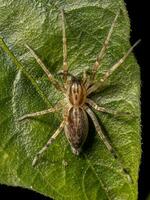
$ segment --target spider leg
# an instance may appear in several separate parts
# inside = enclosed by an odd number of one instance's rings
[[[91,106],[96,110],[102,112],[114,115],[115,115],[119,114],[115,111],[108,109],[107,109],[103,107],[98,106],[94,101],[88,98],[86,99],[86,103],[87,103]]]
[[[124,55],[121,59],[110,68],[99,81],[96,85],[95,83],[92,87],[90,87],[87,93],[88,95],[92,93],[93,92],[95,92],[101,85],[102,87],[102,83],[103,85],[105,81],[110,77],[113,72],[121,66],[121,65],[126,59],[133,50],[141,41],[140,39],[124,54]]]
[[[88,90],[89,85],[90,87],[91,82],[87,73],[87,70],[85,70],[83,71],[82,80],[84,87],[85,85],[86,90]]]
[[[126,175],[129,181],[133,183],[133,180],[130,174],[126,168],[124,168],[123,163],[121,159],[117,159],[119,158],[117,154],[112,146],[106,137],[103,133],[98,121],[93,111],[87,106],[84,107],[86,111],[91,118],[94,124],[96,130],[101,139],[109,151],[113,156],[114,158],[118,160],[122,169],[122,170]]]
[[[29,45],[25,44],[25,45],[32,55],[36,60],[37,62],[43,70],[48,77],[48,78],[55,87],[57,89],[63,92],[64,92],[64,87],[59,84],[59,83],[49,71],[42,61],[37,55],[34,51]]]
[[[105,55],[106,50],[107,50],[110,39],[115,25],[117,19],[119,15],[120,10],[116,15],[112,23],[111,27],[105,40],[101,50],[98,56],[97,57],[96,61],[93,66],[93,72],[92,76],[93,74],[93,78],[94,80],[97,71],[100,66],[101,62],[101,61]]]
[[[65,83],[67,79],[68,66],[67,61],[67,40],[66,36],[65,23],[64,11],[65,10],[61,9],[62,23],[62,27],[63,41],[63,72]]]
[[[86,111],[91,118],[94,124],[96,130],[101,139],[107,148],[113,155],[116,159],[117,157],[117,156],[112,146],[106,137],[103,133],[101,128],[95,115],[91,109],[87,106],[85,107]]]
[[[132,114],[128,112],[120,112],[108,109],[109,108],[105,108],[98,105],[92,100],[88,98],[86,100],[87,105],[88,104],[96,110],[100,112],[108,113],[109,114],[120,117],[122,116],[123,118],[123,116],[126,117],[124,116],[130,117],[128,116]]]
[[[51,108],[46,110],[40,111],[33,113],[26,114],[19,118],[18,121],[20,121],[25,120],[25,119],[39,116],[54,112],[59,110],[60,109],[62,108],[58,107],[54,107],[56,108]]]
[[[91,80],[91,75],[87,73],[89,72],[87,70],[83,70],[82,78],[82,82],[84,86],[85,87],[87,92],[88,92],[89,88],[95,83],[93,82],[95,81]]]
[[[84,85],[87,80],[87,71],[85,70],[83,70],[82,81],[83,79],[83,83]]]
[[[58,129],[56,131],[50,138],[46,144],[44,146],[36,155],[34,159],[33,158],[32,166],[36,166],[34,165],[38,162],[37,161],[43,152],[47,150],[47,149],[57,137],[60,133],[64,127],[65,126],[65,122],[63,119],[63,121],[60,125]]]

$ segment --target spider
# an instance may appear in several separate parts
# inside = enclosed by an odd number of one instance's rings
[[[52,108],[34,113],[26,114],[17,120],[21,121],[28,118],[35,117],[43,115],[61,110],[62,112],[63,120],[58,128],[55,132],[50,138],[42,149],[38,152],[33,160],[32,165],[34,166],[41,155],[48,148],[61,132],[63,128],[67,139],[70,144],[73,154],[79,155],[82,149],[82,147],[87,137],[89,127],[88,116],[91,118],[95,127],[96,131],[108,150],[115,156],[116,156],[114,149],[109,141],[103,133],[100,125],[91,107],[97,111],[103,112],[116,115],[116,112],[105,108],[98,105],[89,97],[101,87],[107,80],[111,75],[125,60],[132,51],[135,46],[141,41],[139,39],[124,55],[124,56],[107,71],[100,80],[96,81],[96,74],[101,64],[101,61],[104,57],[106,51],[116,22],[119,15],[119,11],[116,15],[111,25],[110,29],[102,47],[97,57],[92,69],[92,72],[88,77],[86,71],[84,71],[81,79],[77,77],[68,72],[67,55],[67,41],[65,28],[65,24],[64,9],[61,10],[62,24],[63,52],[63,70],[58,74],[63,75],[63,85],[52,75],[44,64],[31,47],[26,44],[25,45],[42,69],[43,69],[51,83],[53,84],[55,88],[61,92],[64,96],[63,102],[61,101],[57,103],[57,105]],[[1,42],[4,47],[3,49],[14,59],[15,63],[19,63],[8,48],[4,42],[1,37]]]

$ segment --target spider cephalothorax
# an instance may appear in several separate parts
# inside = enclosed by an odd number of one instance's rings
[[[54,85],[57,90],[61,91],[64,96],[64,101],[59,102],[54,108],[50,108],[46,110],[33,113],[27,114],[19,118],[19,121],[23,120],[27,118],[38,116],[61,110],[63,119],[59,127],[56,131],[50,138],[46,144],[37,154],[34,159],[32,164],[34,165],[39,157],[57,137],[62,130],[64,129],[67,138],[71,146],[73,153],[77,155],[81,152],[82,147],[87,137],[89,125],[87,114],[92,120],[98,134],[105,145],[110,152],[115,156],[115,151],[110,143],[103,133],[96,117],[92,109],[98,110],[97,111],[116,114],[116,112],[99,106],[88,96],[92,96],[92,93],[98,90],[100,87],[118,67],[122,64],[133,49],[139,42],[138,40],[124,55],[124,56],[107,71],[100,80],[96,81],[95,77],[97,71],[106,52],[111,35],[113,31],[114,26],[119,14],[119,11],[116,15],[106,38],[100,52],[97,57],[96,61],[92,69],[92,74],[87,77],[85,70],[83,73],[82,79],[80,80],[68,72],[67,57],[67,49],[64,14],[63,10],[61,11],[62,17],[63,43],[63,72],[60,73],[63,75],[64,84],[60,83],[49,71],[44,64],[31,48],[27,44],[26,46],[49,78],[50,82]],[[14,61],[16,65],[20,66],[22,65],[11,52],[3,40],[1,39],[4,49],[11,57]],[[70,75],[71,79],[67,79]]]
[[[70,81],[68,88],[67,94],[70,102],[73,106],[78,107],[76,106],[81,106],[85,103],[86,97],[87,94],[85,85],[78,79],[74,79]]]

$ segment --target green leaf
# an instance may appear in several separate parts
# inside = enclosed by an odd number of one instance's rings
[[[108,114],[95,112],[103,127],[103,131],[109,138],[119,157],[116,160],[107,149],[96,133],[93,124],[89,119],[90,127],[89,135],[84,150],[80,156],[73,155],[63,132],[49,148],[44,154],[36,166],[32,168],[32,161],[35,155],[43,146],[58,127],[62,120],[61,112],[50,114],[18,123],[17,119],[25,114],[42,110],[52,107],[62,98],[62,94],[56,90],[48,80],[46,76],[24,45],[26,43],[32,47],[47,66],[50,71],[59,79],[56,74],[62,67],[62,34],[61,25],[60,8],[63,7],[65,11],[66,29],[68,44],[68,55],[69,71],[76,75],[82,74],[83,70],[87,69],[90,71],[99,51],[102,46],[116,13],[121,10],[115,26],[107,52],[100,67],[96,78],[99,80],[107,69],[108,69],[123,56],[130,46],[129,39],[130,27],[127,12],[123,0],[95,0],[75,1],[71,0],[43,1],[39,0],[33,1],[23,0],[19,1],[11,0],[0,0],[0,33],[9,48],[20,61],[23,65],[18,69],[13,61],[1,47],[0,56],[0,183],[15,186],[19,186],[31,189],[58,200],[78,200],[82,199],[89,200],[128,200],[133,200],[137,199],[137,183],[141,152],[140,121],[140,73],[139,68],[133,54],[130,54],[126,61],[111,76],[108,81],[107,88],[91,97],[97,104],[119,112],[131,112],[130,116],[118,118]],[[122,170],[122,166],[129,171],[133,181],[128,179],[126,173]],[[4,47],[1,40],[0,45]]]

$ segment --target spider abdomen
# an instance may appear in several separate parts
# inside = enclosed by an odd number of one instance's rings
[[[83,145],[87,137],[88,131],[88,120],[86,112],[81,108],[79,107],[71,107],[71,109],[69,111],[67,122],[65,128],[65,133],[68,140],[71,146],[73,153],[77,155],[80,153],[82,145]]]

